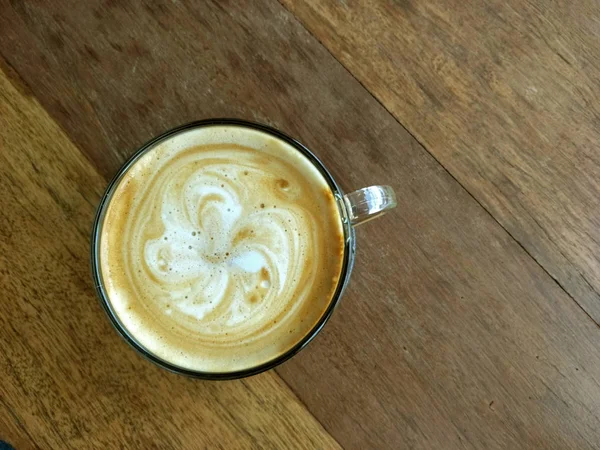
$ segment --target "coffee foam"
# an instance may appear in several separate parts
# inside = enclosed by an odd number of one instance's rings
[[[111,307],[131,336],[152,354],[179,367],[206,372],[226,372],[246,369],[272,360],[294,346],[314,327],[330,303],[339,279],[343,256],[343,232],[338,208],[325,179],[306,157],[288,144],[260,131],[240,126],[211,126],[186,131],[159,143],[136,161],[119,182],[105,215],[100,242],[100,267]]]

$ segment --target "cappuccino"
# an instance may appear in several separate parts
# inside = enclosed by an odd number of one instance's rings
[[[131,164],[114,187],[99,233],[99,270],[110,308],[130,337],[150,354],[174,366],[203,373],[226,373],[246,370],[270,362],[287,352],[307,336],[327,311],[340,281],[344,257],[344,233],[337,203],[325,178],[307,157],[287,142],[260,130],[240,125],[210,125],[177,132],[155,143]]]

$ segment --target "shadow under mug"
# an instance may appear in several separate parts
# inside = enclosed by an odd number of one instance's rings
[[[393,189],[389,186],[369,186],[345,195],[323,164],[307,147],[285,134],[269,126],[236,119],[209,119],[194,122],[172,129],[153,139],[140,148],[120,169],[108,186],[100,202],[93,225],[91,244],[91,260],[92,272],[98,296],[102,305],[114,327],[125,340],[129,344],[147,359],[164,368],[176,373],[198,378],[216,380],[235,379],[257,374],[275,367],[292,357],[306,346],[319,332],[328,320],[339,301],[349,281],[354,262],[356,243],[354,227],[383,214],[397,205]],[[263,132],[279,139],[290,145],[305,156],[322,175],[326,180],[338,206],[344,232],[344,253],[341,274],[335,292],[328,306],[314,327],[298,342],[286,352],[265,363],[247,369],[224,373],[202,372],[180,367],[154,355],[137,342],[124,326],[111,306],[100,269],[100,239],[104,218],[111,199],[121,179],[140,157],[160,143],[180,133],[201,127],[215,126],[217,125],[245,127]]]

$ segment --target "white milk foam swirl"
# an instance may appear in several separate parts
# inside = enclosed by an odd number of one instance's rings
[[[145,155],[128,171],[135,188],[119,240],[110,251],[119,252],[129,289],[143,304],[132,309],[132,295],[115,283],[115,293],[111,299],[113,307],[126,327],[142,345],[160,357],[181,366],[210,371],[236,369],[256,363],[238,354],[237,349],[245,348],[268,359],[281,336],[307,331],[296,330],[299,311],[304,307],[322,272],[332,284],[332,278],[319,263],[326,231],[304,196],[314,194],[305,191],[305,169],[326,189],[326,182],[311,164],[294,149],[286,158],[288,165],[269,160],[272,156],[255,151],[265,145],[265,134],[222,127],[214,130],[195,130],[163,143]],[[164,331],[175,328],[173,334],[195,346],[193,350],[178,345]],[[245,144],[219,144],[228,140]],[[334,281],[340,270],[336,268],[333,274]],[[221,357],[232,351],[230,359]]]
[[[133,248],[144,249],[140,256],[155,282],[152,288],[157,291],[165,291],[165,301],[173,308],[197,320],[205,334],[222,334],[223,330],[243,327],[248,331],[265,320],[264,315],[275,316],[288,305],[280,300],[290,298],[308,263],[303,248],[313,248],[311,233],[299,233],[298,230],[312,230],[311,216],[291,204],[265,205],[271,198],[263,193],[255,199],[250,198],[254,182],[271,176],[255,168],[236,165],[232,154],[231,160],[199,165],[199,169],[181,174],[170,174],[168,178],[171,182],[161,183],[156,191],[157,195],[147,207],[158,208],[164,229],[160,236],[144,242],[133,242]],[[264,297],[253,305],[249,300],[249,293],[263,292]],[[216,317],[210,314],[220,307],[227,309]],[[188,166],[187,161],[177,161],[184,168]],[[175,189],[173,179],[182,184]],[[202,160],[194,156],[194,163]],[[140,216],[147,216],[142,210]]]

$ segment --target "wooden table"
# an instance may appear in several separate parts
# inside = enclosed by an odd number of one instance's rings
[[[0,0],[0,438],[19,448],[261,448],[435,449],[600,448],[600,3],[595,0],[413,0],[146,2],[85,1],[26,2]],[[97,302],[88,267],[91,222],[102,191],[121,163],[142,143],[166,129],[198,118],[237,117],[271,124],[300,139],[318,154],[346,190],[377,183],[394,185],[400,205],[394,213],[358,229],[358,257],[350,288],[326,329],[306,350],[272,372],[233,382],[203,382],[171,374],[141,359],[116,335]]]

